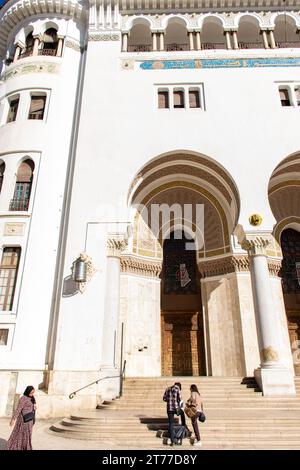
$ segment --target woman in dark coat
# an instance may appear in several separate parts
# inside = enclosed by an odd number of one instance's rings
[[[33,386],[27,386],[22,397],[21,397],[19,401],[18,406],[12,417],[10,425],[15,427],[14,428],[8,441],[6,445],[6,450],[32,450],[32,445],[31,441],[32,435],[32,430],[35,419],[35,415],[36,403],[34,396],[35,390]],[[27,419],[31,419],[28,422]]]

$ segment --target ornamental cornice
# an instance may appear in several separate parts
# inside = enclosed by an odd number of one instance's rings
[[[281,259],[276,259],[268,258],[267,260],[269,272],[271,276],[276,277],[281,277],[282,261]]]
[[[223,275],[231,273],[242,272],[247,272],[250,270],[250,266],[249,259],[247,255],[232,255],[230,256],[216,259],[209,261],[200,262],[198,266],[201,276],[204,278]]]
[[[18,77],[22,75],[34,73],[44,73],[55,74],[59,73],[60,69],[60,64],[55,63],[51,62],[43,62],[38,60],[35,62],[27,62],[26,64],[18,65],[12,68],[10,67],[7,69],[1,78],[5,81],[11,78]]]
[[[267,256],[267,247],[272,246],[272,242],[271,235],[267,235],[259,234],[261,235],[251,234],[246,234],[245,238],[240,243],[242,248],[248,252],[249,256],[262,255]]]
[[[124,235],[120,234],[117,235],[110,235],[108,239],[107,240],[107,256],[114,257],[120,257],[122,252],[126,249],[128,242]]]
[[[91,41],[119,41],[121,38],[119,34],[106,34],[100,33],[90,33],[88,36],[88,40]]]
[[[154,278],[158,278],[160,274],[162,267],[162,262],[146,260],[142,259],[132,256],[121,256],[121,273],[128,273],[136,275]]]
[[[76,51],[76,52],[80,52],[80,44],[78,42],[70,40],[71,39],[67,39],[65,42],[65,47],[71,48],[72,49]]]

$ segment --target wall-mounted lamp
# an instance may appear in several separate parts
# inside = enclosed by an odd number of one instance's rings
[[[72,267],[72,278],[74,282],[78,283],[79,290],[82,294],[87,284],[88,283],[96,270],[93,265],[92,260],[86,253],[81,253],[79,257],[73,262]]]
[[[72,269],[72,277],[74,281],[79,283],[88,281],[87,280],[87,263],[80,257],[73,262]]]

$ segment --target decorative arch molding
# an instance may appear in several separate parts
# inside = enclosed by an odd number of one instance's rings
[[[67,0],[62,0],[61,2],[57,2],[54,0],[47,0],[47,2],[37,2],[34,0],[20,0],[6,5],[0,10],[0,29],[1,33],[0,38],[0,54],[4,55],[7,48],[7,44],[12,33],[14,31],[18,28],[21,22],[26,19],[43,17],[46,15],[52,17],[56,15],[60,15],[65,18],[71,18],[75,20],[84,20],[86,15],[85,1]]]
[[[161,21],[161,25],[162,29],[166,29],[170,23],[171,21],[171,25],[176,19],[180,20],[181,25],[183,22],[184,24],[188,30],[191,26],[189,19],[186,15],[180,14],[171,14],[164,17],[163,17]]]
[[[211,20],[215,20],[215,24],[219,23],[220,26],[224,28],[228,27],[227,26],[226,17],[225,19],[223,15],[216,13],[208,13],[200,16],[198,24],[200,29],[202,29],[204,25],[205,24]]]
[[[276,25],[276,19],[282,16],[284,17],[286,14],[286,17],[291,18],[294,22],[296,27],[300,28],[300,18],[299,13],[291,12],[287,11],[285,12],[281,11],[281,12],[272,13],[270,16],[270,20],[269,21],[270,25],[274,28]]]
[[[241,21],[241,20],[247,18],[245,17],[250,17],[257,22],[258,27],[261,28],[264,26],[266,26],[266,19],[265,22],[263,18],[259,13],[253,12],[242,12],[235,15],[234,16],[234,22],[237,28],[239,28]]]
[[[300,232],[300,217],[295,216],[291,216],[282,220],[274,226],[274,237],[279,245],[280,245],[281,234],[285,229],[290,228]]]
[[[139,25],[143,25],[146,27],[148,26],[151,30],[155,29],[155,25],[153,20],[151,16],[149,15],[135,15],[131,17],[129,17],[124,26],[124,30],[129,32],[134,26]]]

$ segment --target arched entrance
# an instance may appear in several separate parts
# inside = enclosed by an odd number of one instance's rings
[[[135,177],[129,191],[128,204],[132,211],[133,231],[132,244],[121,262],[124,275],[124,291],[128,292],[124,310],[126,321],[126,343],[128,374],[133,376],[178,375],[198,375],[239,376],[244,374],[246,359],[250,365],[243,339],[243,331],[247,331],[252,348],[252,332],[255,328],[254,322],[248,320],[242,311],[243,305],[239,300],[239,287],[246,289],[251,286],[250,273],[242,277],[241,272],[248,267],[243,255],[234,255],[231,243],[231,235],[235,229],[239,213],[239,197],[236,185],[226,170],[214,160],[201,154],[180,151],[162,155],[148,162]]]
[[[270,180],[269,189],[269,199],[272,210],[277,222],[274,230],[274,234],[282,253],[282,264],[280,273],[289,335],[293,358],[295,374],[300,376],[300,264],[300,218],[299,209],[300,187],[300,154],[296,153],[283,160],[275,169]]]
[[[191,238],[187,237],[184,231],[173,231],[163,244],[163,263],[161,275],[161,304],[162,358],[162,376],[182,376],[189,375],[194,376],[205,375],[205,355],[200,277],[196,259],[196,251],[190,248]]]

